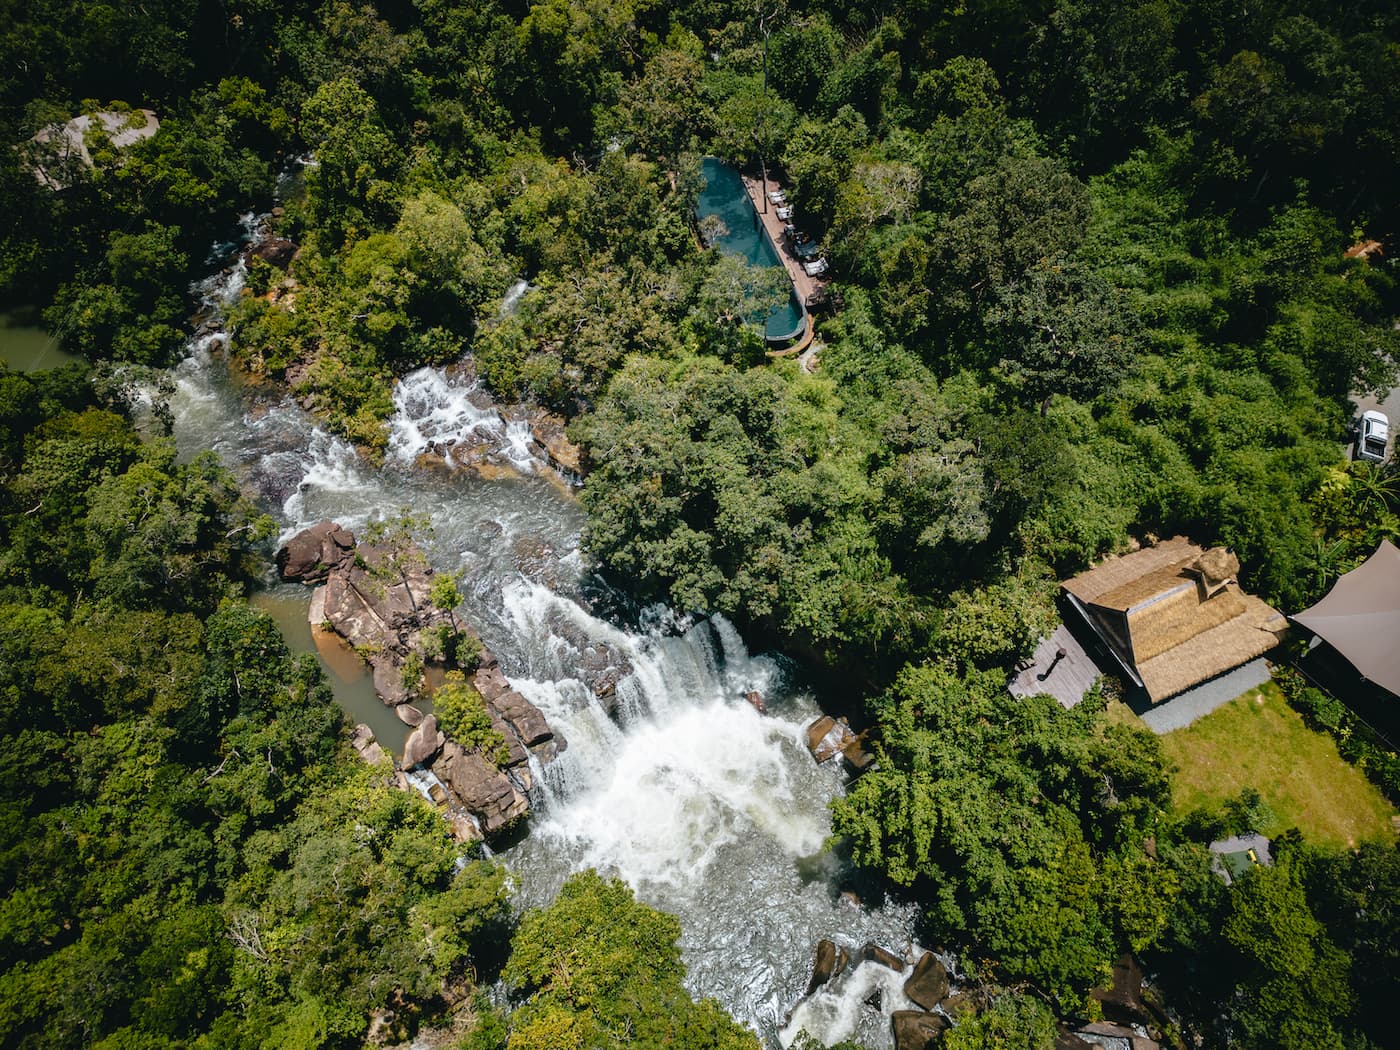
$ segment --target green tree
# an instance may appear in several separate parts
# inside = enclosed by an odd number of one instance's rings
[[[393,142],[381,120],[375,99],[351,78],[343,76],[322,84],[306,102],[302,111],[302,133],[314,152],[316,164],[308,171],[307,184],[313,217],[332,248],[367,231],[366,226],[385,213],[395,192],[386,177],[392,174]]]
[[[1027,270],[1023,279],[1014,279],[999,290],[997,303],[987,312],[987,323],[1004,348],[1003,366],[1019,395],[1029,404],[1039,403],[1042,416],[1046,415],[1052,396],[1061,394],[1088,401],[1109,387],[1130,368],[1136,351],[1137,326],[1120,293],[1100,278],[1071,263],[1043,261]]]
[[[999,996],[987,1011],[962,1020],[943,1036],[943,1050],[1051,1050],[1056,1040],[1055,1018],[1047,1006],[1034,996],[1016,992],[1006,992]]]
[[[758,1046],[754,1035],[734,1022],[711,1000],[693,1001],[680,984],[685,972],[677,945],[681,927],[673,917],[639,904],[625,885],[588,870],[567,880],[551,906],[525,914],[512,940],[512,951],[502,977],[528,997],[512,1016],[508,1050],[558,1050],[563,1047],[617,1047],[649,1045],[736,1050]]]
[[[444,733],[467,749],[475,749],[499,766],[503,766],[509,761],[510,753],[504,736],[494,725],[483,698],[460,670],[448,670],[444,681],[432,694],[433,710]]]

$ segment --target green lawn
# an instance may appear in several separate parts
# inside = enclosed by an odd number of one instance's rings
[[[1272,682],[1237,698],[1188,727],[1168,733],[1161,738],[1168,761],[1177,767],[1173,777],[1175,804],[1182,810],[1219,802],[1251,786],[1265,798],[1279,820],[1275,826],[1258,829],[1271,836],[1290,827],[1298,827],[1310,842],[1352,847],[1364,839],[1394,841],[1393,807],[1365,777],[1341,758],[1332,737],[1309,729]]]

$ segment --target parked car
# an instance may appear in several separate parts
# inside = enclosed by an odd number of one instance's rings
[[[1364,413],[1361,419],[1355,447],[1355,458],[1362,460],[1379,463],[1385,460],[1388,437],[1388,419],[1382,412],[1371,410]]]

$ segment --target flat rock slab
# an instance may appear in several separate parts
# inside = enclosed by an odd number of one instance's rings
[[[405,744],[402,765],[408,770],[420,765],[429,765],[446,744],[446,737],[438,728],[436,717],[429,713],[422,720],[415,730],[410,734]]]
[[[839,949],[830,939],[823,939],[817,943],[812,975],[805,995],[809,996],[841,972],[847,961],[848,957],[844,949]]]

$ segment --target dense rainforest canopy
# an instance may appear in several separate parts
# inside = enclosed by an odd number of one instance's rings
[[[715,1005],[684,993],[674,924],[607,880],[585,874],[517,928],[503,972],[515,1012],[471,1002],[477,964],[500,966],[511,938],[506,875],[483,859],[461,865],[431,809],[377,787],[344,747],[341,721],[313,664],[292,657],[270,621],[241,604],[268,528],[211,456],[180,462],[162,436],[133,429],[113,365],[169,365],[187,337],[188,283],[237,213],[271,206],[279,172],[302,170],[276,229],[300,248],[288,269],[255,260],[231,319],[240,363],[284,382],[332,429],[379,456],[396,375],[469,356],[491,390],[563,412],[588,455],[586,551],[634,597],[727,616],[867,691],[881,765],[835,804],[834,827],[856,859],[920,904],[925,931],[1014,995],[948,1036],[949,1045],[1046,1045],[1048,1008],[1071,1015],[1125,949],[1150,962],[1187,1034],[1221,1046],[1370,1047],[1388,1043],[1400,873],[1393,841],[1340,853],[1285,835],[1275,863],[1227,886],[1211,875],[1205,841],[1251,825],[1249,798],[1219,812],[1178,812],[1157,740],[1109,720],[1102,695],[1071,711],[1004,693],[1005,672],[1054,623],[1053,582],[1138,539],[1178,533],[1237,552],[1247,587],[1292,613],[1400,528],[1394,475],[1341,455],[1351,396],[1395,382],[1400,151],[1400,12],[1392,3],[1051,0],[955,5],[623,0],[291,2],[4,0],[0,12],[0,171],[0,304],[29,307],[95,368],[0,377],[0,762],[5,820],[0,1043],[27,1046],[359,1045],[375,1012],[392,1008],[403,1033],[456,1007],[465,1047],[752,1046]],[[783,173],[803,224],[825,244],[841,309],[819,316],[820,369],[767,359],[735,261],[700,247],[693,214],[702,155]],[[91,168],[30,136],[79,112],[156,111],[160,132],[123,149],[90,132]],[[514,312],[497,309],[516,280],[529,282]]]

